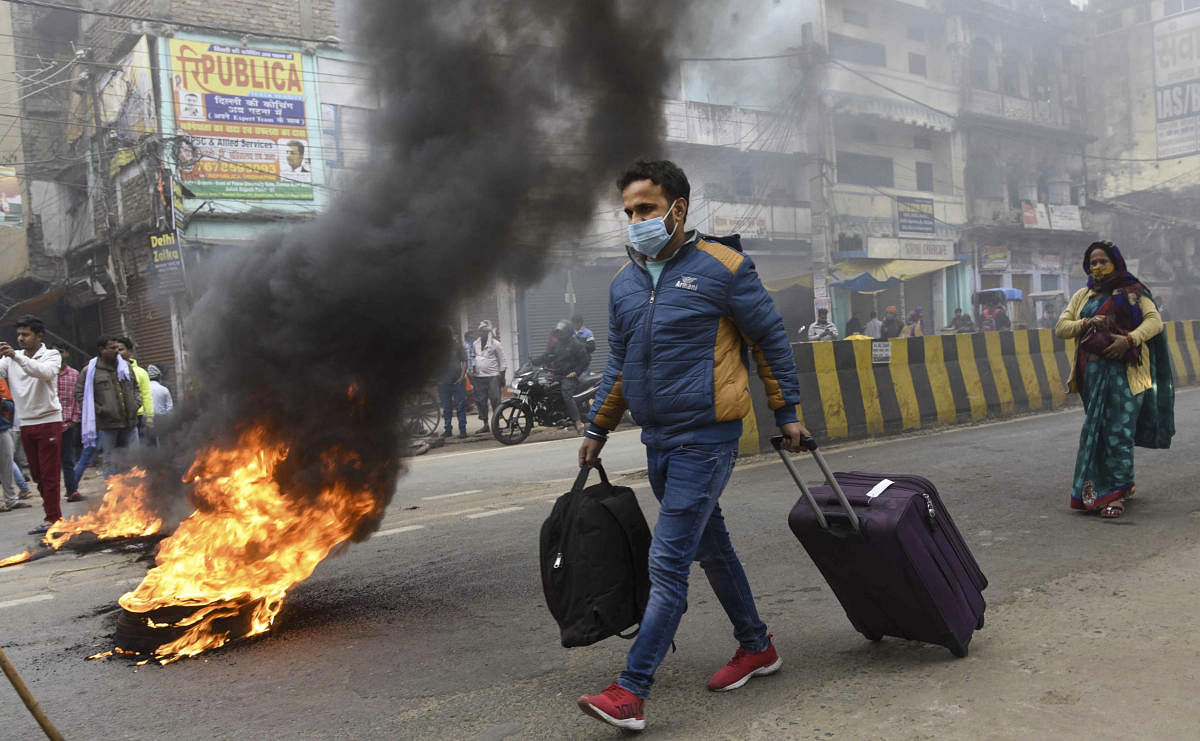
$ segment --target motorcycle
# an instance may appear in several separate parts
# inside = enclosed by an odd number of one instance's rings
[[[548,427],[564,428],[574,426],[571,418],[567,413],[561,393],[561,383],[549,369],[539,365],[527,364],[516,371],[511,388],[515,391],[515,395],[502,401],[493,414],[490,425],[494,438],[503,444],[512,445],[521,443],[528,437],[534,423]],[[572,398],[579,408],[581,417],[585,418],[600,383],[601,375],[592,373],[585,373],[578,378],[578,389]]]

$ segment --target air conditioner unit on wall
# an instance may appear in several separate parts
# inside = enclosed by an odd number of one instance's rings
[[[108,292],[100,282],[88,277],[78,277],[69,280],[66,295],[66,301],[71,307],[76,309],[83,308],[97,304],[107,296]]]

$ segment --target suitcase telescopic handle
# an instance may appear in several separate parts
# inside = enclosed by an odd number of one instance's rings
[[[801,445],[809,450],[845,512],[855,535],[862,535],[859,520],[843,490],[830,469],[818,447],[815,437],[808,436],[800,438]],[[771,444],[780,456],[793,479],[812,509],[820,527],[827,531],[831,530],[826,517],[796,467],[790,455],[782,446],[784,437],[780,435],[771,437]]]

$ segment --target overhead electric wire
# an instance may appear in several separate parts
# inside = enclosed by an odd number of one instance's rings
[[[278,38],[309,43],[330,43],[328,38],[315,38],[276,32],[265,31],[258,29],[243,28],[185,21],[174,19],[139,15],[106,10],[82,8],[41,0],[7,0],[10,4],[28,6],[122,20],[128,20],[209,31],[217,31],[235,36],[244,36]]]

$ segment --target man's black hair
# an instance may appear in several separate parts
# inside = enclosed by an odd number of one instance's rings
[[[135,346],[134,342],[130,338],[126,337],[113,337],[113,339],[123,344],[130,351],[134,350]]]
[[[870,314],[870,318],[872,319],[876,319],[877,317],[877,312],[875,311],[871,311]]]
[[[109,336],[101,336],[96,343],[97,350],[104,350],[107,346],[110,341],[120,341],[120,338]]]
[[[303,143],[297,140],[292,140],[287,143],[287,147],[295,146],[298,147],[300,156],[303,156],[305,152],[305,147]]]
[[[620,191],[624,191],[631,183],[642,180],[648,180],[661,187],[664,193],[672,203],[681,198],[690,201],[690,185],[686,176],[680,168],[669,160],[643,161],[639,160],[617,180],[617,185]]]
[[[41,319],[35,316],[26,314],[16,320],[15,327],[18,328],[25,327],[37,335],[42,335],[45,331],[45,324]]]
[[[571,322],[577,330],[583,327],[583,314],[577,313],[573,315]]]

